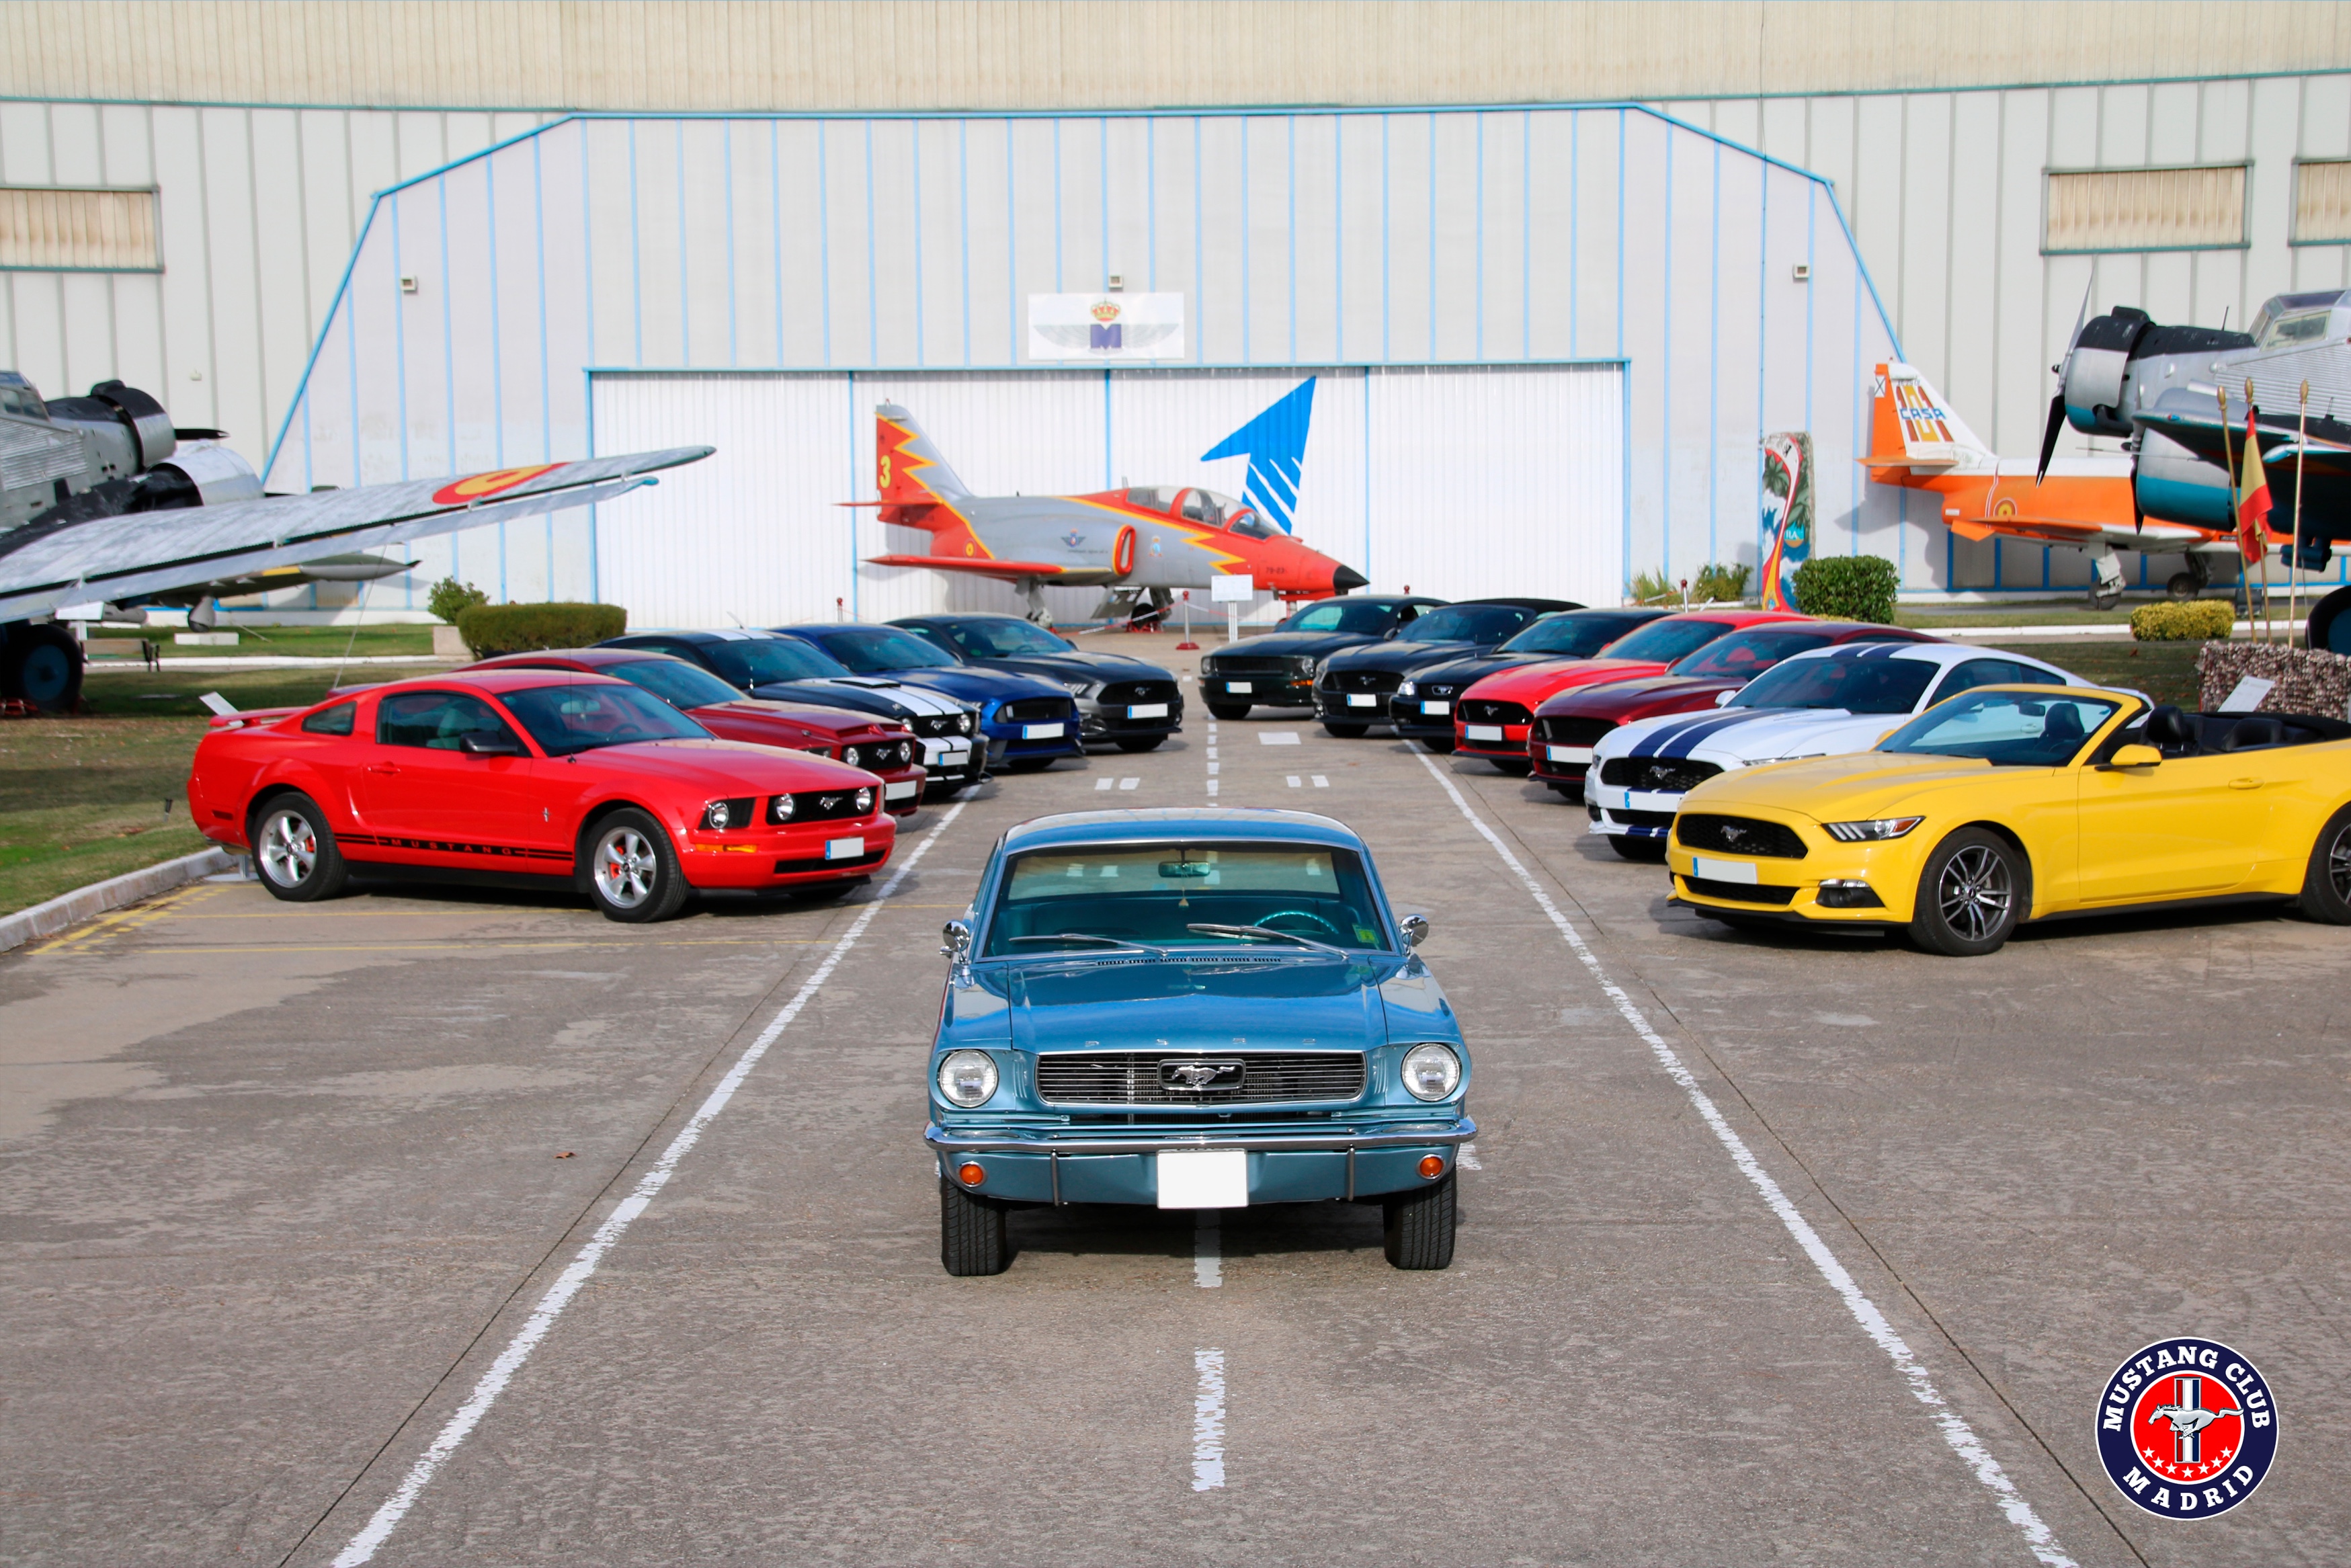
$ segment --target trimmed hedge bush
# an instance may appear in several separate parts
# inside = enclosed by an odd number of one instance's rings
[[[476,659],[511,653],[587,646],[624,633],[627,626],[627,610],[616,605],[571,602],[476,605],[462,612],[457,620],[459,633]]]
[[[446,577],[433,585],[428,596],[428,609],[434,616],[454,626],[463,612],[473,606],[486,603],[489,596],[470,583],[460,584],[452,577]]]
[[[2129,619],[2133,637],[2138,641],[2200,641],[2227,640],[2231,634],[2235,615],[2233,606],[2226,601],[2202,600],[2181,602],[2157,602],[2134,609]]]
[[[1886,624],[1894,623],[1898,583],[1898,572],[1893,562],[1875,556],[1816,556],[1802,562],[1794,574],[1792,587],[1797,606],[1806,614],[1823,618]]]

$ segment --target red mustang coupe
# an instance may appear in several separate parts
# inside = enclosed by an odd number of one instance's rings
[[[592,648],[513,653],[466,666],[470,670],[534,668],[600,674],[628,681],[673,705],[720,738],[773,746],[834,758],[880,776],[888,811],[903,820],[915,813],[927,775],[916,760],[922,748],[905,725],[874,716],[820,706],[752,698],[698,665],[670,654],[632,648]]]
[[[212,840],[252,852],[263,884],[278,898],[303,902],[333,894],[351,874],[571,883],[614,921],[648,922],[674,914],[695,890],[763,890],[862,881],[889,859],[896,825],[883,807],[880,779],[840,762],[718,738],[670,705],[625,682],[589,674],[517,668],[415,677],[299,708],[217,717],[197,749],[187,791],[193,819]]]
[[[1573,688],[1655,675],[1712,642],[1754,625],[1810,619],[1792,612],[1725,609],[1687,612],[1654,619],[1587,659],[1544,662],[1497,672],[1469,685],[1456,702],[1456,754],[1481,757],[1507,772],[1524,775],[1531,768],[1527,747],[1533,710],[1558,693]]]
[[[1567,689],[1536,706],[1527,747],[1534,776],[1571,800],[1581,800],[1583,780],[1594,747],[1610,729],[1636,719],[1709,708],[1768,668],[1798,652],[1849,643],[1940,641],[1929,634],[1880,624],[1844,622],[1819,622],[1795,625],[1764,625],[1720,637],[1671,665],[1661,675]]]

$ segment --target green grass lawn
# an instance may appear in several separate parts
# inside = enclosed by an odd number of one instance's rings
[[[321,700],[331,685],[335,669],[197,670],[176,674],[167,668],[152,674],[140,670],[90,674],[84,681],[83,700],[89,716],[110,717],[204,717],[209,712],[198,699],[203,693],[217,692],[240,709],[304,706]],[[344,685],[386,681],[430,672],[431,666],[361,666],[344,671]],[[190,751],[203,727],[197,726],[188,742]]]
[[[235,647],[185,646],[173,643],[172,630],[157,629],[149,632],[146,640],[158,643],[164,660],[266,655],[340,658],[348,652],[352,656],[432,653],[433,626],[415,625],[312,626],[236,628],[240,640]],[[99,654],[118,653],[136,659],[139,636],[111,629],[91,640]]]
[[[2037,658],[2096,683],[2141,690],[2160,702],[2176,704],[2193,712],[2199,706],[2198,652],[2203,644],[2192,642],[2138,642],[2074,637],[2061,642],[2017,642],[1996,644]]]
[[[90,883],[198,851],[207,844],[190,821],[184,790],[191,758],[204,726],[192,718],[141,716],[0,721],[0,915],[22,909]]]

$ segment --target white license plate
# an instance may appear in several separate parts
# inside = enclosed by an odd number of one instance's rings
[[[1469,725],[1463,727],[1466,738],[1472,741],[1499,742],[1505,738],[1503,727]]]
[[[1752,862],[1719,860],[1698,856],[1694,858],[1693,875],[1701,879],[1753,885],[1759,883],[1758,868]]]
[[[929,768],[952,769],[961,767],[969,760],[969,742],[962,739],[945,739],[926,737],[923,741],[925,764]]]
[[[1127,706],[1124,716],[1133,719],[1164,717],[1168,716],[1169,705],[1163,703]]]
[[[1228,681],[1224,683],[1226,690],[1230,693],[1240,694],[1253,693],[1253,683],[1246,681]]]
[[[1163,1151],[1156,1155],[1157,1207],[1164,1209],[1238,1207],[1248,1206],[1247,1152],[1242,1150],[1203,1150],[1199,1151]]]
[[[828,861],[861,858],[866,852],[864,839],[862,835],[831,840],[826,842],[824,858]]]
[[[1378,706],[1377,696],[1374,694],[1346,694],[1347,706],[1353,707],[1374,707]]]
[[[1589,747],[1549,745],[1546,749],[1548,759],[1556,762],[1589,764],[1593,758],[1593,748]]]
[[[1053,738],[1062,737],[1065,727],[1062,723],[1053,723],[1023,725],[1022,736],[1024,739]]]
[[[1421,706],[1424,715],[1429,716],[1444,716],[1450,715],[1452,706],[1450,701],[1424,701]]]
[[[885,783],[885,800],[896,800],[910,798],[916,794],[920,785],[913,779]]]

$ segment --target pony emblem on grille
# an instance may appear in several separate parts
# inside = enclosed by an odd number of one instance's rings
[[[1199,1061],[1162,1061],[1159,1065],[1161,1082],[1165,1088],[1202,1092],[1217,1090],[1237,1090],[1243,1084],[1246,1065],[1239,1060],[1217,1059]]]

